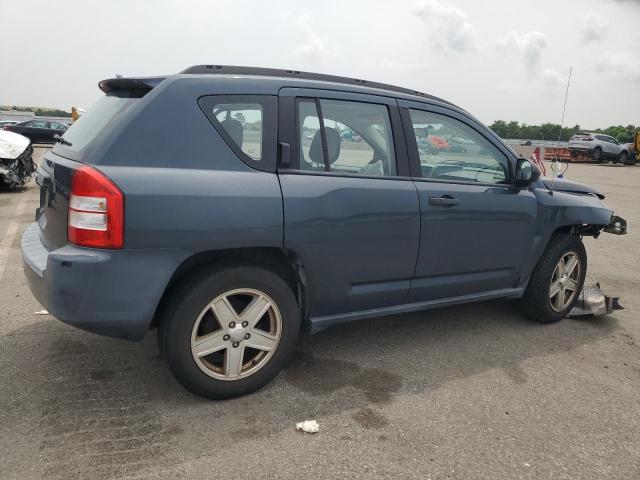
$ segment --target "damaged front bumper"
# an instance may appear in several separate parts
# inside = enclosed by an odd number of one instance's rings
[[[614,215],[612,215],[610,222],[604,229],[605,232],[620,235],[627,234],[627,222],[621,217]]]
[[[0,130],[0,186],[17,187],[21,186],[28,182],[35,171],[35,165],[32,158],[33,149],[28,138],[13,132]]]

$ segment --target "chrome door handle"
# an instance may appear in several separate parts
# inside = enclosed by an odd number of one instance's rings
[[[436,206],[450,207],[455,206],[460,204],[460,200],[446,195],[441,197],[429,197],[429,204]]]

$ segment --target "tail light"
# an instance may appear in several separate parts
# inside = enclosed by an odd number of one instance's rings
[[[112,181],[99,171],[89,166],[83,166],[74,172],[71,184],[68,218],[68,238],[71,243],[79,246],[99,248],[119,249],[123,247],[124,213],[124,195]]]

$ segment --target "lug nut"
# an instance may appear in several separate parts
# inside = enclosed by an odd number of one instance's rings
[[[245,328],[248,326],[248,322],[247,321],[243,321],[242,323],[242,327],[246,327]]]
[[[229,327],[230,328],[235,328],[236,325],[235,322],[230,322]]]
[[[248,333],[246,333],[244,337],[245,339],[249,339],[251,335]]]
[[[234,348],[237,348],[239,346],[239,342],[235,342],[232,344]]]
[[[229,340],[230,336],[227,334],[226,333],[223,337],[224,342],[225,341]]]

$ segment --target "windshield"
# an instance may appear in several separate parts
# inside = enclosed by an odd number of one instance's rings
[[[101,98],[84,114],[67,130],[62,137],[65,141],[64,144],[66,149],[77,152],[83,149],[93,140],[111,123],[117,121],[120,115],[139,99],[126,92],[115,92]]]

